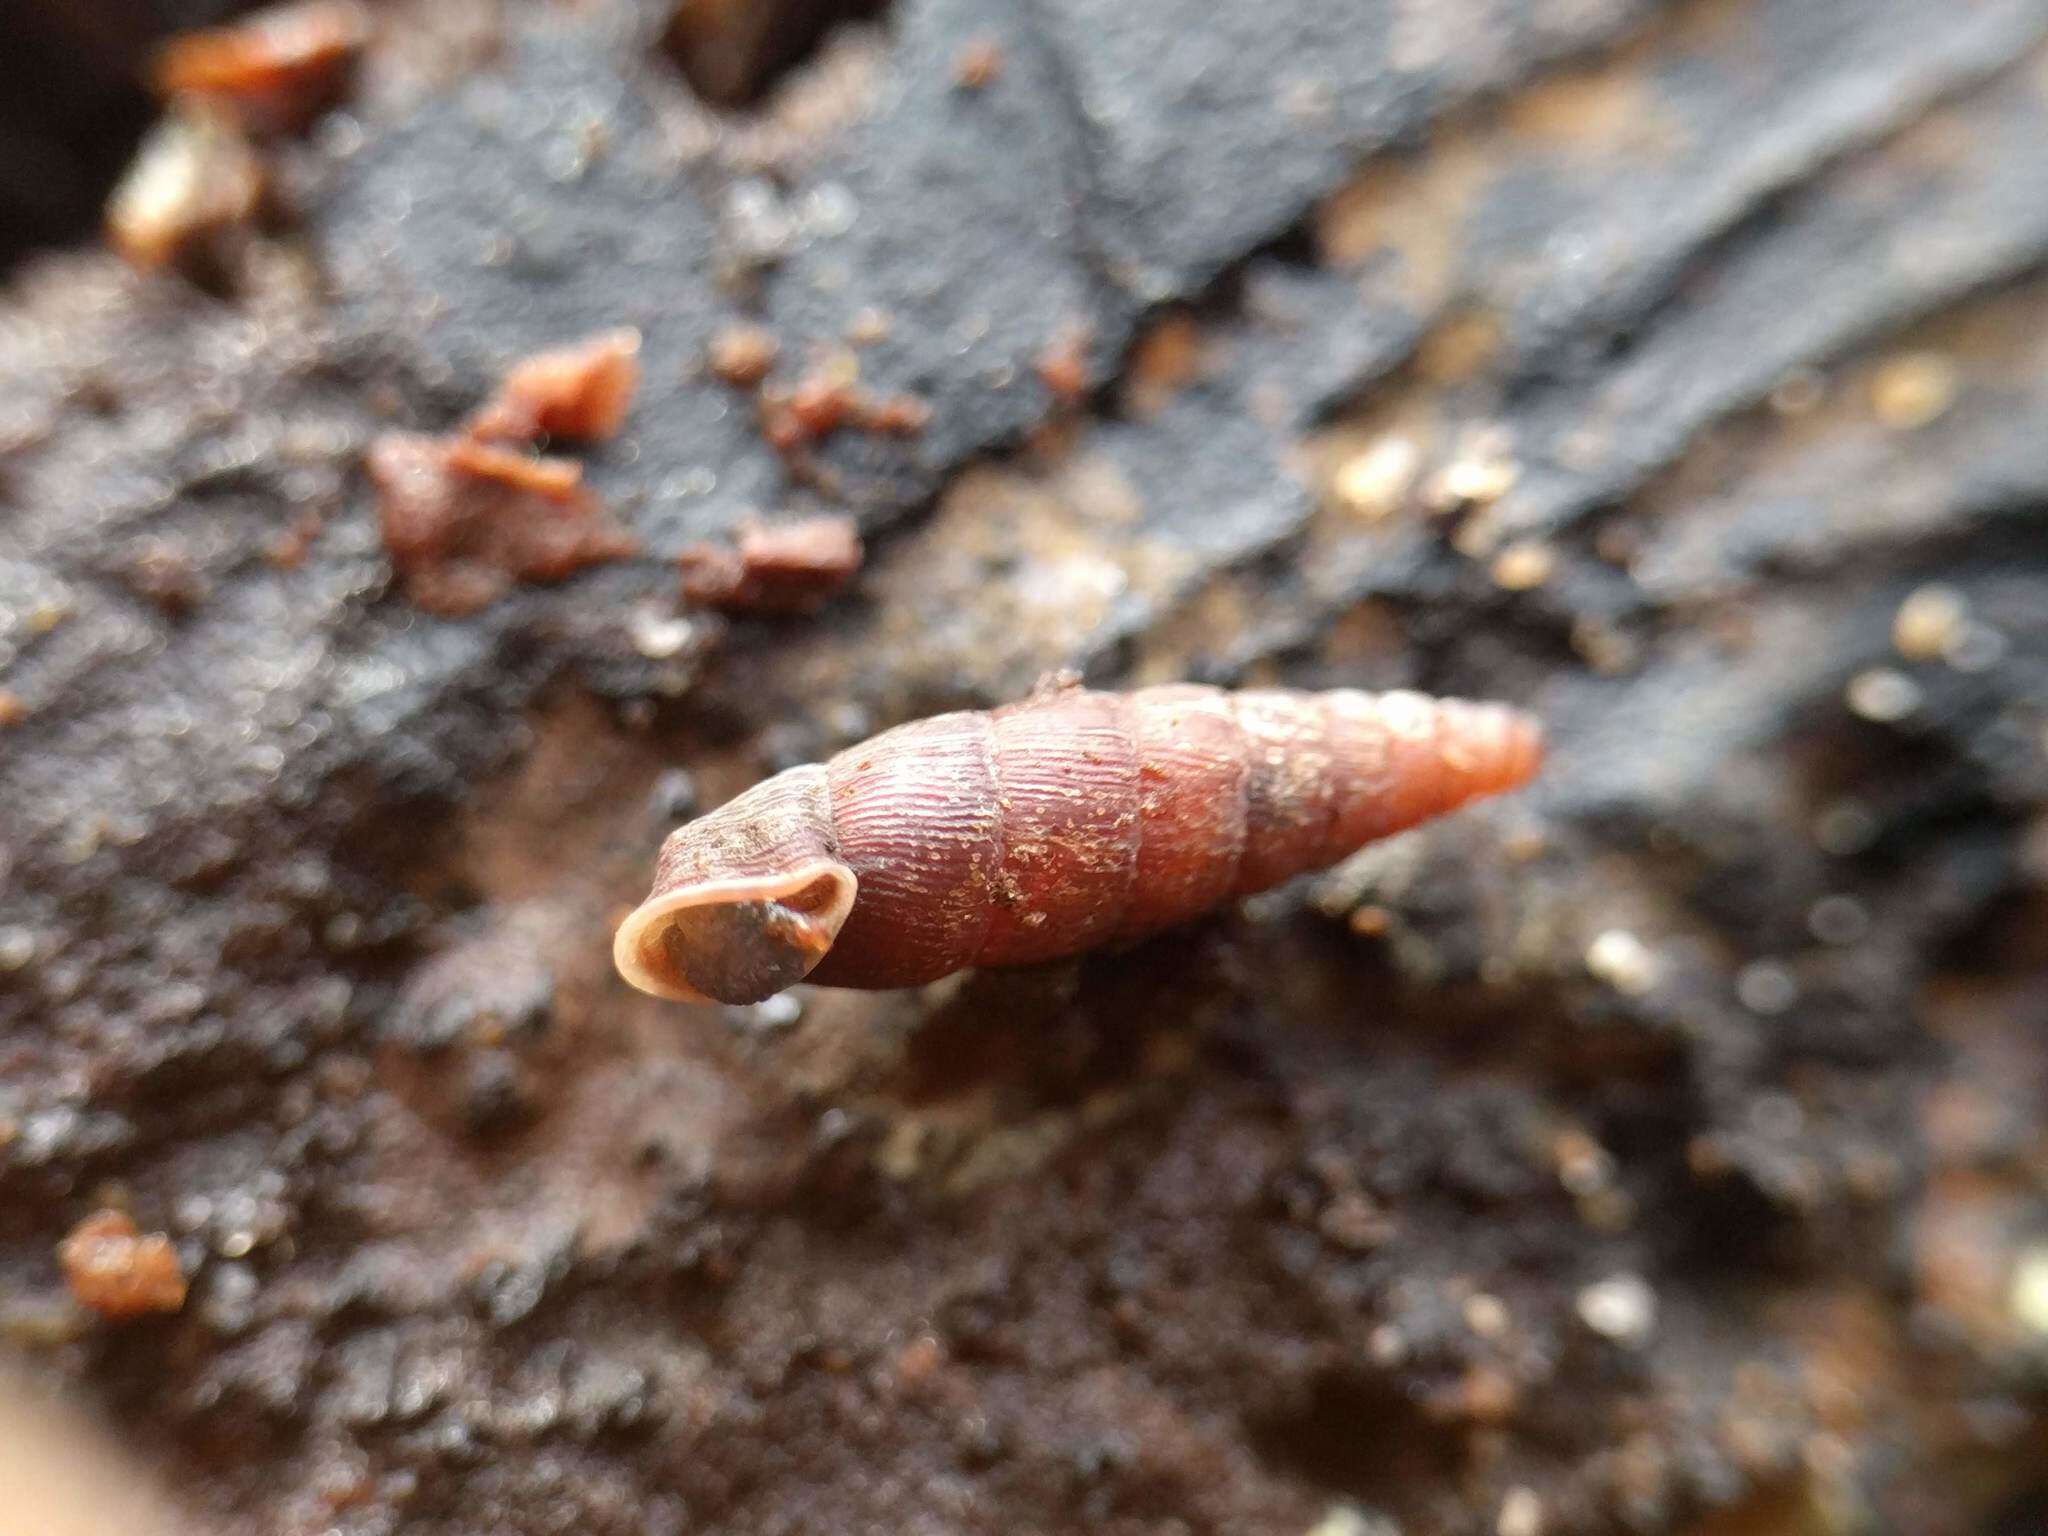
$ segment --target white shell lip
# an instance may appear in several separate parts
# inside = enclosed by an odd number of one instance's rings
[[[717,1000],[663,976],[646,958],[666,919],[673,913],[696,906],[748,901],[773,901],[829,878],[835,888],[831,904],[809,915],[836,936],[855,900],[858,883],[852,871],[837,861],[820,858],[774,874],[691,883],[648,898],[622,922],[615,935],[612,958],[620,976],[638,990],[660,998],[687,1003],[713,1003]]]

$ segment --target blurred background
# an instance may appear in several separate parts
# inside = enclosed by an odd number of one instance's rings
[[[575,0],[323,0],[264,11],[197,0],[5,0],[0,156],[0,1531],[1284,1533],[1288,1536],[2028,1536],[2048,1530],[2048,91],[2045,0]],[[630,993],[608,955],[667,829],[768,775],[922,714],[1012,700],[1058,668],[1096,684],[1418,688],[1531,708],[1553,743],[1541,781],[1138,949],[891,995],[796,990],[750,1008],[679,1008]]]

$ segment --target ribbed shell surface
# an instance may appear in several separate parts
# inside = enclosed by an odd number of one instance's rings
[[[1068,688],[987,713],[947,714],[896,728],[842,753],[825,766],[822,802],[831,830],[822,840],[858,877],[858,895],[843,930],[810,979],[826,985],[888,987],[920,984],[964,967],[1026,964],[1153,932],[1341,858],[1364,843],[1528,778],[1541,751],[1534,722],[1510,709],[1403,693],[1244,691],[1173,685],[1119,696]]]

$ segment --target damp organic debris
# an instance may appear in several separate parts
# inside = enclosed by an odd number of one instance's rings
[[[740,528],[732,545],[704,543],[686,548],[680,555],[682,595],[691,603],[738,612],[800,614],[816,612],[847,585],[863,564],[864,548],[854,522],[843,515],[824,515],[769,523],[750,523]]]
[[[492,399],[472,418],[467,428],[473,436],[488,440],[598,442],[618,435],[640,381],[640,335],[636,330],[620,327],[586,341],[538,353],[516,364],[506,375]]]
[[[636,554],[639,541],[607,514],[597,497],[584,485],[582,467],[573,460],[534,456],[464,438],[388,432],[371,444],[365,467],[379,498],[383,545],[410,598],[425,610],[453,616],[475,612],[505,594],[515,583],[557,581],[591,565]]]
[[[163,47],[154,63],[154,85],[165,99],[204,106],[227,114],[250,132],[269,133],[301,129],[342,98],[371,29],[368,12],[353,0],[299,0],[256,12],[226,26],[178,35]]]
[[[66,1235],[59,1247],[59,1258],[73,1296],[82,1305],[105,1318],[115,1321],[180,1310],[186,1300],[187,1284],[176,1253],[168,1237],[161,1233],[143,1234],[127,1213],[103,1209],[84,1219]]]

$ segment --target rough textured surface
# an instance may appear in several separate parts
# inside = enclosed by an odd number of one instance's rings
[[[1161,3],[898,0],[877,30],[838,32],[752,116],[696,104],[657,45],[656,5],[390,7],[353,108],[276,153],[298,217],[219,298],[82,251],[23,267],[0,310],[0,1264],[0,1330],[34,1371],[72,1386],[210,1530],[1327,1532],[1906,1531],[1955,1536],[2036,1530],[2048,1497],[2048,992],[2048,390],[2048,7],[2037,0],[1792,0]],[[610,974],[605,944],[675,813],[916,714],[1013,697],[1062,664],[1115,686],[1173,679],[1389,687],[1512,699],[1546,718],[1555,756],[1541,785],[1206,927],[1071,968],[721,1014],[636,1000]],[[642,392],[586,475],[645,552],[449,621],[393,589],[360,459],[380,430],[448,431],[516,360],[621,325],[641,333]],[[674,555],[762,513],[849,510],[872,542],[855,589],[818,618],[767,624],[676,611]],[[703,350],[743,319],[774,332],[784,381],[846,347],[866,389],[930,402],[918,435],[836,434],[792,472]],[[56,1245],[102,1206],[172,1235],[192,1292],[176,1315],[107,1324],[68,1302]],[[960,51],[993,38],[1006,63],[981,90],[957,88]],[[1040,364],[1079,336],[1086,388],[1052,390]]]

